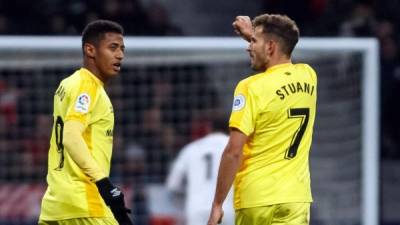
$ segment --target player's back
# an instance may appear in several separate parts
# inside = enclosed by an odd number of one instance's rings
[[[235,208],[244,208],[289,202],[307,202],[311,201],[310,181],[308,165],[308,155],[311,143],[316,106],[316,92],[317,84],[316,75],[312,68],[305,64],[292,64],[288,63],[275,66],[262,73],[250,77],[240,82],[237,88],[235,96],[243,91],[247,105],[242,109],[232,113],[230,126],[237,128],[250,137],[243,150],[243,162],[235,180]]]

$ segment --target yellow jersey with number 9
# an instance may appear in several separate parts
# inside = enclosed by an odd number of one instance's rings
[[[103,84],[98,78],[89,71],[82,68],[61,82],[54,96],[54,124],[48,156],[48,170],[47,179],[48,187],[42,201],[40,220],[59,220],[86,217],[113,217],[112,213],[106,205],[100,195],[94,182],[86,175],[82,171],[75,163],[64,149],[62,142],[63,136],[63,126],[66,121],[71,120],[80,121],[86,128],[83,134],[84,139],[91,154],[107,176],[109,175],[112,151],[114,118],[113,108],[111,102],[104,89]]]
[[[249,137],[243,148],[243,160],[234,182],[235,209],[256,207],[283,203],[298,202],[312,202],[309,167],[309,154],[312,138],[316,110],[317,80],[316,73],[308,64],[294,64],[289,63],[272,66],[264,72],[249,77],[239,82],[235,91],[232,111],[229,123],[230,128],[237,129]]]

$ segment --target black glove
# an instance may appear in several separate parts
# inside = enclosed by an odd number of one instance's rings
[[[125,207],[124,198],[124,196],[120,189],[113,185],[110,180],[106,177],[96,182],[97,187],[101,196],[106,204],[107,205],[109,206],[116,220],[118,221],[119,225],[133,225],[132,221],[131,220],[128,215],[128,213],[131,213],[131,210]]]

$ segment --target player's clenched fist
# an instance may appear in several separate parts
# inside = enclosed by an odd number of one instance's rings
[[[233,22],[234,31],[244,39],[247,41],[250,41],[251,35],[252,37],[253,29],[251,20],[249,16],[238,16],[234,19],[236,20]]]

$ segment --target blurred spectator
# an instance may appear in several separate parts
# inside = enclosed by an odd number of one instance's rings
[[[273,13],[286,14],[296,22],[302,32],[302,36],[303,35],[307,36],[318,31],[314,31],[319,28],[318,27],[323,21],[320,20],[326,10],[328,0],[299,0],[295,1],[285,0],[264,0],[263,5],[264,11],[268,13]]]
[[[387,8],[390,1],[385,1],[375,5],[373,1],[359,1],[352,2],[352,9],[347,19],[340,25],[340,35],[355,37],[374,37],[378,38],[380,46],[380,68],[381,80],[380,78],[381,102],[381,152],[383,157],[392,158],[400,158],[400,120],[396,114],[399,107],[395,102],[400,98],[400,78],[399,74],[400,68],[398,35],[396,27],[400,24],[395,24],[396,20],[388,20],[389,15],[381,15],[378,17],[377,12],[381,12],[383,8]]]
[[[228,141],[228,136],[225,132],[228,130],[227,123],[228,118],[217,110],[212,110],[213,114],[205,114],[198,120],[203,122],[204,136],[197,139],[183,147],[176,158],[173,162],[170,171],[166,180],[166,188],[171,194],[172,200],[182,195],[186,197],[185,203],[186,225],[197,225],[206,224],[210,211],[209,206],[212,202],[218,174],[218,166],[223,152]],[[233,194],[231,189],[224,205],[224,216],[222,220],[222,224],[230,225],[234,223]]]
[[[127,96],[135,96],[129,100],[125,101],[124,110],[133,112],[119,118],[126,124],[125,128],[124,135],[131,137],[145,149],[148,174],[152,182],[162,182],[165,178],[168,164],[172,158],[176,155],[178,150],[185,144],[204,133],[201,129],[201,121],[198,121],[199,115],[206,113],[209,109],[214,108],[218,102],[218,95],[212,82],[206,74],[204,65],[185,65],[171,67],[157,66],[148,68],[144,71],[132,71],[132,76],[121,76],[122,83],[133,86],[126,86],[123,91],[122,97]],[[188,74],[196,74],[193,76],[188,76]]]
[[[145,9],[140,0],[88,0],[84,1],[74,0],[65,1],[57,0],[40,0],[36,1],[20,0],[12,1],[0,1],[0,34],[15,34],[20,35],[24,34],[37,35],[47,34],[48,35],[75,35],[79,34],[85,24],[96,19],[109,19],[120,23],[125,29],[126,35],[179,35],[183,32],[175,26],[171,25],[169,18],[165,9],[159,2],[152,2],[149,8]],[[10,27],[10,21],[14,24]]]
[[[139,132],[141,133],[135,136],[138,141],[143,145],[146,150],[146,163],[148,170],[148,175],[152,182],[161,182],[166,175],[167,167],[169,159],[170,154],[169,153],[173,151],[172,146],[174,142],[175,131],[166,124],[162,124],[161,119],[161,109],[154,107],[148,109],[143,112],[143,117],[142,128]]]
[[[49,141],[52,131],[52,127],[53,123],[52,116],[48,114],[37,114],[30,134],[23,143],[23,149],[27,171],[30,175],[30,177],[38,180],[40,179],[44,179],[47,169],[47,155],[49,148]]]
[[[16,124],[18,119],[17,114],[17,113],[18,91],[15,89],[9,86],[5,81],[1,80],[0,81],[0,112],[1,116],[5,117],[6,123],[7,126],[11,126]]]
[[[348,19],[342,23],[341,28],[340,34],[343,36],[351,36],[360,37],[373,36],[377,22],[375,16],[374,11],[371,5],[367,3],[363,2],[359,2],[355,4],[355,5]]]
[[[133,192],[132,199],[127,201],[131,201],[132,213],[134,220],[135,224],[147,225],[149,222],[149,211],[147,201],[147,193],[145,189],[147,175],[146,170],[145,150],[134,142],[133,142],[128,144],[128,145],[119,161],[119,172],[121,176],[120,181],[125,185],[132,188]]]
[[[8,18],[1,14],[0,15],[0,34],[6,34],[8,32],[9,28],[8,25],[9,27],[9,23]]]
[[[120,4],[119,18],[121,23],[124,28],[126,33],[132,35],[149,35],[147,31],[149,30],[149,19],[145,8],[141,4],[140,0],[122,0]]]
[[[132,195],[126,195],[125,198],[127,202],[127,206],[132,209],[132,217],[135,224],[147,225],[149,221],[149,211],[148,206],[147,193],[145,188],[147,183],[148,176],[146,170],[146,153],[144,149],[139,145],[133,141],[127,144],[127,147],[124,149],[115,149],[114,166],[112,170],[113,172],[112,179],[124,187],[133,189],[130,191],[125,192],[128,193],[132,193]]]
[[[68,22],[66,18],[62,14],[56,13],[49,16],[49,18],[48,23],[49,21],[49,32],[54,35],[71,35],[76,33],[76,29],[70,24]]]
[[[148,11],[150,23],[149,25],[150,25],[148,32],[145,32],[149,35],[156,36],[179,36],[183,34],[181,29],[174,25],[173,25],[167,12],[165,8],[160,2],[156,1],[152,1],[148,7]]]
[[[392,104],[400,98],[400,72],[399,49],[398,42],[397,44],[394,30],[394,26],[391,22],[384,20],[379,23],[376,29],[376,35],[379,39],[380,43],[381,57],[380,64],[381,62],[381,107],[382,111],[381,115],[382,127],[382,156],[389,158],[400,158],[400,119],[396,113],[400,108],[397,104]]]

